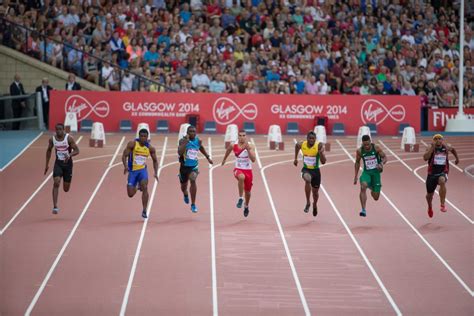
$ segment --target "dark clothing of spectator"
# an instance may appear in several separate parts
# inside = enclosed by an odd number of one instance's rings
[[[36,92],[40,92],[41,94],[42,102],[43,116],[43,120],[47,129],[49,128],[49,118],[50,98],[50,91],[54,89],[52,87],[48,85],[44,88],[42,84],[35,89]]]
[[[65,89],[68,90],[80,90],[82,89],[80,84],[76,82],[75,82],[72,84],[71,85],[68,81],[65,86]]]
[[[26,100],[24,99],[15,99],[10,103],[12,104],[13,118],[18,118],[22,117],[23,113],[23,110],[26,106]],[[10,95],[13,96],[26,95],[25,91],[23,87],[22,83],[14,81],[10,86]],[[20,122],[14,122],[13,125],[13,130],[19,130],[20,128]]]

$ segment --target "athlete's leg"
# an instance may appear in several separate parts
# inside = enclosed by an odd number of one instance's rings
[[[53,180],[53,188],[52,192],[53,200],[53,206],[56,210],[57,209],[58,195],[61,179],[61,177],[54,177]]]
[[[67,182],[63,181],[63,188],[64,192],[68,192],[70,190],[71,182]]]
[[[380,196],[380,192],[377,192],[371,191],[371,195],[376,202],[378,200]]]
[[[361,182],[360,185],[361,190],[360,191],[360,196],[359,194],[362,209],[365,210],[366,207],[367,195],[366,193],[368,185],[366,182]]]
[[[129,185],[127,185],[127,191],[128,197],[132,198],[136,193],[137,191],[137,189],[134,185],[133,187]]]
[[[318,211],[317,204],[319,196],[319,186],[317,187],[312,187],[313,199],[313,216],[317,216]]]
[[[248,208],[249,204],[251,197],[251,191],[245,191],[245,206],[247,206]]]
[[[312,187],[313,200],[313,204],[316,205],[317,205],[317,204],[319,197],[319,187]]]
[[[428,215],[430,218],[434,215],[432,207],[432,203],[434,192],[436,188],[438,181],[439,180],[435,178],[437,177],[429,176],[428,176],[425,182],[427,194],[426,195],[426,199],[428,206]]]
[[[142,202],[143,210],[146,211],[148,203],[149,196],[148,189],[148,179],[147,179],[140,181],[140,185],[139,183],[142,193]]]
[[[306,213],[308,208],[309,209],[310,204],[311,188],[311,181],[312,179],[311,174],[307,173],[309,172],[304,172],[302,176],[302,177],[305,182],[305,187],[306,205],[305,209]]]
[[[197,191],[197,186],[196,181],[198,174],[198,173],[194,171],[189,174],[190,185],[191,203],[194,204],[195,204]]]
[[[237,177],[238,182],[238,186],[239,196],[241,198],[243,197],[244,189],[245,175],[243,173],[239,173]]]
[[[446,183],[446,177],[442,176],[440,176],[438,180],[438,183],[440,187],[439,192],[441,208],[441,211],[445,212],[446,210],[445,205],[445,201],[447,192]]]
[[[432,209],[432,202],[434,193],[427,193],[426,196],[426,198],[429,209]]]
[[[72,175],[73,167],[72,163],[62,168],[63,178],[63,188],[64,192],[68,192],[70,189],[71,184],[72,180]]]

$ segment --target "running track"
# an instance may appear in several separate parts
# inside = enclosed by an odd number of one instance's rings
[[[426,215],[424,182],[426,168],[420,153],[406,153],[400,150],[400,138],[376,138],[390,159],[382,176],[383,194],[378,202],[368,201],[368,218],[359,218],[358,186],[353,186],[355,138],[329,138],[333,149],[327,153],[328,163],[323,167],[318,217],[303,213],[304,201],[303,183],[299,175],[300,166],[293,167],[293,138],[285,138],[286,151],[268,151],[265,137],[254,137],[260,163],[254,163],[254,186],[249,217],[245,219],[240,209],[235,208],[237,189],[232,174],[232,161],[220,168],[224,147],[223,136],[200,135],[215,161],[213,169],[201,158],[198,182],[198,213],[193,215],[183,202],[177,178],[176,135],[152,135],[160,163],[160,184],[149,184],[151,200],[150,219],[145,222],[140,219],[140,195],[130,200],[126,195],[120,155],[130,135],[108,135],[106,148],[96,149],[87,147],[88,135],[79,142],[81,153],[75,161],[73,182],[70,193],[59,195],[60,215],[51,215],[51,182],[43,174],[47,136],[43,135],[0,174],[1,183],[0,246],[1,253],[0,278],[0,314],[68,315],[135,315],[178,314],[201,315],[310,315],[394,315],[398,314],[425,315],[472,315],[474,281],[473,198],[474,180],[462,171],[474,162],[474,140],[466,136],[446,139],[460,152],[460,168],[451,168],[448,185],[448,213],[440,213],[438,196],[434,199],[435,215],[431,220]]]

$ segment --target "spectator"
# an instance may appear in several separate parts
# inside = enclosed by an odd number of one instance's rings
[[[68,90],[81,90],[81,85],[75,81],[76,76],[72,73],[71,72],[68,76],[68,80],[66,84],[65,85],[65,89]]]
[[[49,119],[50,97],[50,91],[54,89],[49,85],[49,81],[48,78],[43,78],[42,81],[41,85],[37,87],[35,91],[41,93],[42,104],[43,116],[44,123],[46,128],[48,129],[49,127]]]
[[[209,78],[206,74],[202,72],[202,67],[198,66],[196,69],[196,73],[192,76],[192,88],[199,92],[209,91],[210,82]]]
[[[123,75],[121,83],[121,91],[124,92],[132,91],[133,87],[133,83],[135,78],[135,76],[131,74],[130,73],[127,69],[123,73]]]
[[[18,99],[17,97],[17,99],[13,99],[11,105],[12,103],[13,118],[19,118],[23,116],[23,112],[25,111],[26,107],[26,100],[22,98]],[[15,96],[26,95],[24,88],[21,82],[21,78],[19,74],[14,75],[14,81],[10,86],[10,94],[11,96]],[[20,122],[13,122],[12,129],[15,130],[19,130],[20,128]]]
[[[325,76],[324,74],[320,74],[319,76],[319,80],[316,84],[316,89],[318,94],[320,95],[324,95],[328,94],[329,90],[329,87],[325,80]]]

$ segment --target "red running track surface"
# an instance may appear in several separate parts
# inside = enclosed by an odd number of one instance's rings
[[[87,148],[88,136],[84,137],[74,170],[73,184],[69,194],[60,193],[61,214],[51,215],[51,179],[45,184],[0,236],[1,264],[0,274],[1,286],[0,313],[8,315],[24,314],[30,306],[34,314],[90,314],[117,315],[122,310],[131,315],[182,314],[207,315],[216,312],[226,315],[296,315],[306,313],[334,315],[393,315],[398,309],[405,314],[472,315],[472,295],[446,267],[442,259],[469,289],[474,288],[473,273],[472,223],[452,208],[445,215],[436,210],[434,219],[427,218],[424,183],[388,152],[390,162],[383,173],[383,191],[396,208],[383,197],[376,203],[369,198],[367,218],[359,218],[358,186],[352,184],[354,164],[332,137],[332,152],[327,152],[328,164],[321,169],[323,186],[328,196],[320,189],[319,216],[304,213],[304,185],[297,168],[292,163],[294,152],[292,138],[285,138],[286,151],[268,151],[263,136],[254,137],[264,172],[254,163],[254,186],[249,218],[244,218],[241,209],[236,209],[237,187],[232,174],[233,163],[213,169],[211,189],[209,165],[201,158],[198,182],[198,214],[193,214],[183,202],[177,177],[176,135],[153,135],[152,142],[156,148],[159,160],[164,151],[163,166],[144,235],[142,229],[140,194],[131,199],[127,198],[121,159],[122,145],[112,164],[119,164],[106,170],[124,135],[109,135],[105,149]],[[0,175],[2,186],[1,229],[44,181],[43,171],[47,137],[42,137]],[[452,167],[448,184],[448,199],[473,220],[473,179]],[[399,139],[381,138],[384,143],[412,169],[424,165],[420,153],[404,153],[399,148]],[[473,163],[472,138],[448,138],[460,153],[462,169]],[[224,151],[223,136],[213,136],[211,147],[215,165],[220,164]],[[211,202],[214,206],[215,262],[211,252]],[[340,142],[352,155],[355,150],[355,138],[341,138]],[[284,247],[277,223],[278,217],[289,252]],[[200,135],[208,151],[208,136]],[[424,167],[417,171],[422,178],[426,177]],[[215,280],[211,268],[214,260],[216,269]],[[345,228],[345,223],[354,237],[355,243]],[[412,227],[408,225],[395,208],[399,210]],[[148,188],[152,196],[153,180]],[[432,248],[428,247],[416,230]]]

